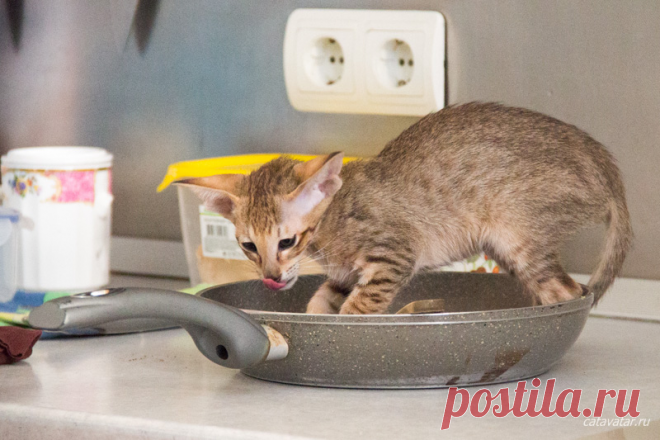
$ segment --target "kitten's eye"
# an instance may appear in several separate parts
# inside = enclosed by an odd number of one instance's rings
[[[295,236],[287,239],[280,240],[278,246],[279,250],[285,250],[290,248],[295,245],[296,241],[296,237]]]
[[[251,242],[244,242],[240,244],[244,249],[250,252],[257,253],[257,249],[255,244]]]

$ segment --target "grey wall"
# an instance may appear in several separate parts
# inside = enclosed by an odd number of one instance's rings
[[[24,1],[23,20],[12,19],[0,3],[0,151],[31,145],[98,145],[115,153],[114,188],[116,197],[114,231],[116,235],[171,239],[180,239],[175,191],[156,194],[155,189],[170,162],[204,157],[255,152],[325,152],[341,149],[352,155],[372,155],[416,118],[298,113],[287,103],[282,70],[282,39],[287,16],[296,7],[434,9],[444,13],[448,23],[449,101],[494,100],[535,109],[578,125],[609,147],[619,161],[627,186],[637,240],[624,272],[629,276],[660,278],[660,266],[654,261],[660,244],[660,147],[660,3],[652,0],[604,1],[485,0],[481,1],[368,0],[286,1],[204,0],[141,2],[142,7],[157,4],[156,15],[144,14],[141,26],[133,26],[136,0],[93,2],[82,0]],[[601,231],[597,229],[584,232],[566,247],[565,260],[571,271],[590,272],[600,248]]]

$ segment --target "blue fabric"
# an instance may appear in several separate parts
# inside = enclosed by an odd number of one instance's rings
[[[20,313],[24,311],[28,311],[43,304],[46,294],[45,292],[30,292],[30,293],[18,290],[13,299],[9,302],[0,303],[0,312],[9,313]]]

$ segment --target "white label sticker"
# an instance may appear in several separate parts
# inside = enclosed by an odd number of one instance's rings
[[[202,252],[205,257],[218,258],[237,260],[247,260],[247,258],[241,249],[235,237],[235,227],[229,220],[216,213],[211,212],[205,209],[203,205],[199,205],[202,246]]]

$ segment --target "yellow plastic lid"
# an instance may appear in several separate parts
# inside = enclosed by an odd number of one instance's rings
[[[157,188],[158,192],[164,191],[173,181],[190,178],[206,177],[218,174],[248,174],[257,169],[264,164],[281,156],[287,156],[294,160],[307,161],[319,156],[313,155],[287,154],[277,153],[269,154],[256,154],[229,156],[196,160],[179,162],[169,165],[167,172],[163,180]],[[344,157],[343,164],[358,158],[353,157]]]

